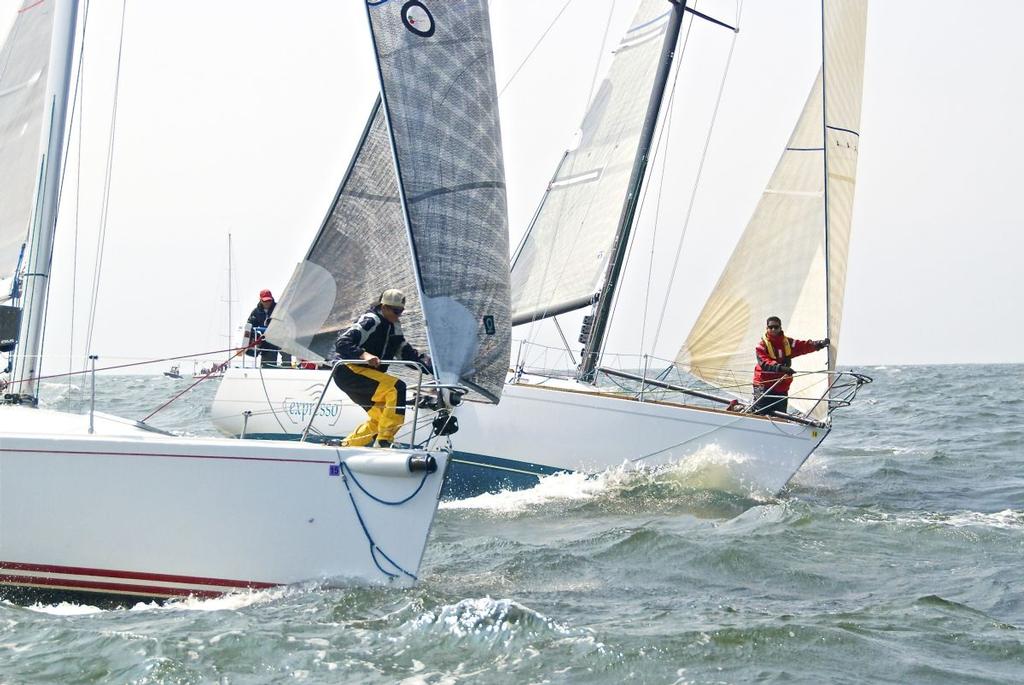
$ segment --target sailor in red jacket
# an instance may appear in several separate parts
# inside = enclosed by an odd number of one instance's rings
[[[794,371],[791,365],[792,358],[817,351],[829,345],[829,338],[817,341],[807,340],[796,340],[786,337],[782,329],[781,318],[772,315],[766,321],[767,330],[755,350],[756,362],[753,379],[754,402],[751,409],[757,414],[770,414],[774,412],[786,413],[788,406],[788,393]]]

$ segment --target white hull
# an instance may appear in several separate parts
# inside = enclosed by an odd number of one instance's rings
[[[719,473],[715,488],[773,494],[780,491],[824,438],[828,429],[746,414],[665,403],[639,401],[569,381],[527,376],[506,385],[499,405],[468,402],[456,409],[461,429],[453,437],[453,469],[446,495],[459,497],[507,487],[529,486],[538,476],[559,471],[599,472],[625,463],[652,466],[681,462]],[[250,436],[286,437],[300,434],[329,375],[326,371],[230,369],[222,381],[211,410],[216,427],[230,436],[242,433],[243,411],[250,411],[245,433]],[[365,413],[332,384],[313,426],[319,433],[342,438],[365,418]],[[409,440],[408,428],[398,435],[398,441]]]
[[[300,582],[406,583],[417,573],[436,509],[448,459],[444,452],[431,453],[439,464],[436,473],[410,473],[405,463],[411,452],[335,448],[294,442],[180,438],[147,432],[97,415],[96,434],[87,434],[88,417],[14,406],[0,407],[0,582],[5,596],[17,598],[45,591],[148,597],[211,596],[234,590]],[[382,500],[400,501],[420,489],[411,500],[395,507],[376,503],[354,481]],[[383,553],[371,554],[371,539]]]

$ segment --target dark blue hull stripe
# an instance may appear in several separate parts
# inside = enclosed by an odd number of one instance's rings
[[[529,462],[506,459],[468,452],[453,451],[446,481],[442,491],[442,499],[460,499],[507,490],[519,490],[534,487],[542,476],[570,472],[569,470]],[[291,440],[298,440],[299,436],[294,434],[268,433],[251,433],[246,435],[246,439]],[[310,435],[309,441],[321,442],[327,438]]]

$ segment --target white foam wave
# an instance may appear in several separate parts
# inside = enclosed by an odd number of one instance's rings
[[[966,511],[954,514],[931,514],[920,516],[920,522],[943,525],[958,528],[978,526],[1009,530],[1024,530],[1024,512],[1017,512],[1009,509],[993,513],[986,513]]]
[[[195,611],[210,612],[241,609],[250,606],[271,602],[279,599],[289,592],[302,591],[294,587],[277,587],[261,590],[245,590],[211,598],[186,597],[170,600],[163,604],[153,601],[139,601],[128,610],[133,612],[152,611]],[[25,608],[31,611],[54,616],[77,616],[104,613],[111,611],[123,611],[123,609],[104,609],[93,605],[68,602],[61,602],[56,604],[46,605],[38,603]]]
[[[52,605],[36,604],[26,607],[28,610],[39,613],[56,616],[74,616],[87,615],[106,612],[107,611],[98,607],[85,604],[79,604],[67,602],[62,602]]]
[[[526,490],[510,491],[483,494],[476,497],[441,503],[441,509],[459,509],[486,510],[498,513],[515,513],[536,508],[550,502],[559,501],[580,501],[592,499],[608,490],[610,482],[623,479],[624,469],[621,467],[593,476],[582,473],[559,473],[541,477],[537,486]]]
[[[925,512],[897,515],[882,513],[875,514],[868,516],[862,515],[854,518],[855,521],[867,523],[893,523],[898,525],[917,526],[925,525],[950,527],[955,528],[983,527],[1007,530],[1024,530],[1024,511],[1016,511],[1008,509],[993,513],[987,513],[968,511],[953,513],[945,513]]]
[[[153,603],[136,605],[132,610],[141,610],[158,608],[164,609],[207,612],[226,611],[236,610],[256,605],[263,604],[278,600],[291,592],[295,592],[297,588],[283,587],[276,587],[267,589],[239,591],[211,598],[188,597],[166,603],[161,607]]]
[[[410,625],[414,630],[421,630],[435,626],[456,637],[465,637],[471,635],[500,634],[512,632],[528,623],[537,623],[542,624],[554,632],[566,635],[572,634],[568,628],[545,616],[511,599],[493,599],[488,596],[480,598],[470,598],[426,612],[412,621]]]
[[[717,445],[708,445],[681,461],[658,469],[654,472],[659,479],[668,478],[681,487],[695,489],[724,492],[762,500],[770,497],[770,493],[761,492],[756,486],[758,463],[745,454],[726,451]]]
[[[753,485],[756,463],[744,455],[725,451],[716,445],[710,445],[676,463],[654,466],[633,462],[626,462],[596,474],[587,474],[582,472],[560,473],[542,477],[532,489],[483,494],[476,497],[441,503],[441,509],[485,510],[498,514],[513,514],[531,510],[555,502],[578,502],[616,495],[625,490],[646,485],[669,485],[682,489],[719,491],[752,498],[761,501],[770,499],[770,494],[761,492]]]

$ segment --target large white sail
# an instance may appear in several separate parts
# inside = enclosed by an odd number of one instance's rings
[[[368,0],[367,7],[381,81],[383,107],[392,141],[396,173],[410,239],[410,246],[435,374],[442,383],[470,386],[495,402],[500,397],[510,357],[508,238],[506,191],[487,0],[410,0],[404,3]]]
[[[763,334],[766,316],[780,316],[789,337],[808,339],[831,338],[831,350],[797,358],[793,367],[799,371],[834,370],[838,348],[857,163],[867,0],[834,0],[825,3],[823,20],[824,62],[797,124],[755,212],[676,360],[691,367],[692,373],[714,385],[742,395],[749,395],[755,345]],[[790,391],[792,406],[822,419],[827,408],[816,401],[828,392],[828,375],[816,374],[796,377]]]
[[[54,11],[53,3],[32,0],[22,3],[5,42],[0,50],[0,176],[3,180],[2,197],[0,204],[0,303],[10,297],[13,279],[32,220],[36,186],[39,181],[41,158],[41,134]]]
[[[608,75],[594,96],[582,125],[578,147],[567,151],[542,200],[531,227],[517,251],[512,264],[513,322],[517,324],[577,309],[592,302],[601,288],[622,210],[662,52],[672,6],[664,0],[643,0],[631,25],[617,47]]]

